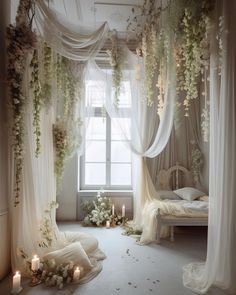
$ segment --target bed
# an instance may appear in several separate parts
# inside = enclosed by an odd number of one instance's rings
[[[160,238],[161,231],[163,226],[169,226],[170,230],[170,239],[173,243],[174,239],[174,226],[208,226],[208,214],[206,214],[206,210],[208,213],[208,206],[207,197],[203,196],[200,197],[200,200],[192,200],[188,203],[189,202],[182,202],[179,196],[175,197],[172,190],[176,191],[180,188],[189,188],[189,189],[194,187],[191,172],[184,167],[177,164],[167,170],[160,170],[158,177],[158,186],[160,190],[159,196],[165,203],[167,199],[170,204],[174,202],[184,204],[185,207],[194,208],[194,206],[200,210],[205,210],[205,214],[202,215],[204,216],[192,217],[175,216],[163,214],[161,207],[157,209],[156,218],[157,219],[156,242],[160,243],[161,239]],[[202,202],[201,197],[203,200]],[[165,192],[165,194],[162,193]]]

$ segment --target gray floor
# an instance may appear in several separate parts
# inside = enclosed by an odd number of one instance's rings
[[[206,232],[200,228],[184,228],[178,231],[176,235],[176,241],[172,243],[168,241],[162,241],[162,245],[154,245],[142,246],[136,245],[133,238],[121,235],[123,229],[117,228],[110,229],[100,228],[81,228],[80,224],[72,223],[60,223],[60,230],[78,231],[78,230],[91,233],[96,236],[99,241],[100,247],[107,256],[103,263],[103,270],[99,275],[87,284],[80,285],[75,289],[70,288],[59,291],[55,289],[46,288],[42,285],[30,288],[27,281],[23,281],[23,291],[19,294],[36,295],[68,294],[83,295],[126,295],[130,294],[139,295],[153,294],[162,295],[188,295],[195,294],[182,286],[182,266],[190,262],[204,260],[206,252]],[[11,286],[11,276],[10,276],[0,283],[0,294],[5,295],[10,294]],[[226,294],[222,291],[217,289],[213,289],[207,294],[216,295],[221,295]]]

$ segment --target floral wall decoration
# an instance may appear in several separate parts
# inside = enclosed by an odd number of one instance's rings
[[[33,1],[29,0],[21,0],[18,7],[15,25],[9,25],[7,28],[7,38],[8,44],[7,48],[8,54],[7,77],[9,88],[9,101],[11,117],[12,133],[13,138],[12,143],[14,155],[15,169],[15,173],[14,204],[16,207],[19,203],[22,173],[24,146],[25,127],[24,129],[25,108],[27,99],[24,94],[23,89],[24,72],[28,54],[31,54],[37,45],[36,33],[31,30],[32,19],[34,14],[33,9]]]

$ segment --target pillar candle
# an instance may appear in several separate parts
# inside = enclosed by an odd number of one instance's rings
[[[20,275],[19,271],[16,271],[15,275],[13,277],[13,284],[12,293],[15,294],[19,293],[22,289],[21,284],[21,273]]]
[[[80,277],[80,271],[79,267],[76,267],[75,271],[74,269],[73,280],[74,281],[79,281]]]
[[[38,257],[36,256],[38,255],[34,255],[34,257],[31,261],[31,267],[32,271],[37,271],[39,268],[40,261]]]
[[[113,203],[112,208],[112,214],[114,217],[115,213],[115,207]]]
[[[125,205],[123,205],[122,208],[122,217],[125,217]]]
[[[106,222],[106,228],[110,228],[110,221],[108,219]]]

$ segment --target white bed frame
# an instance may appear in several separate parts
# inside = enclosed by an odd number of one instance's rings
[[[190,217],[183,217],[169,216],[161,215],[161,211],[158,207],[157,216],[157,226],[158,224],[156,240],[160,244],[160,239],[161,227],[164,225],[170,227],[170,241],[174,242],[174,226],[208,226],[208,218],[204,217],[200,218]],[[178,189],[180,184],[179,182],[180,178],[179,171],[180,171],[184,174],[183,181],[184,181],[183,186],[193,186],[192,176],[191,172],[184,167],[176,163],[176,165],[172,167],[167,170],[160,170],[158,177],[158,187],[162,190],[169,190],[173,189],[170,184],[172,177],[175,177],[175,189]]]

